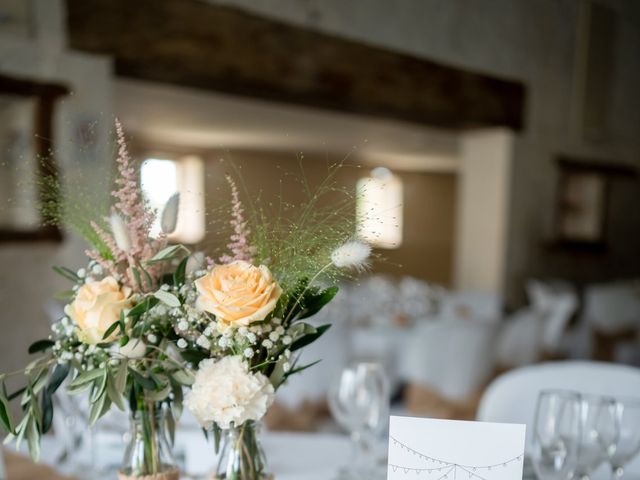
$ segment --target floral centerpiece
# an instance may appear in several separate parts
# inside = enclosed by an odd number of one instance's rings
[[[215,478],[231,480],[259,480],[270,478],[258,437],[260,421],[274,400],[275,391],[293,375],[318,363],[299,365],[299,351],[322,336],[331,325],[315,326],[307,321],[335,297],[338,290],[337,282],[341,275],[365,267],[370,253],[369,245],[353,239],[353,222],[350,217],[341,216],[334,203],[324,211],[314,204],[323,192],[317,192],[289,219],[266,220],[270,217],[258,210],[246,221],[235,182],[229,177],[232,195],[232,235],[228,253],[204,270],[196,272],[181,292],[180,300],[183,313],[175,327],[180,339],[176,342],[182,354],[195,368],[195,381],[185,399],[185,405],[195,416],[206,431],[212,431],[218,445],[221,438],[225,439]]]
[[[33,458],[39,458],[39,438],[51,429],[54,406],[52,396],[67,380],[66,389],[70,394],[89,393],[89,424],[93,424],[114,406],[131,414],[132,439],[120,474],[121,478],[146,478],[177,479],[178,475],[167,439],[166,428],[171,430],[181,407],[183,386],[191,383],[193,379],[172,346],[177,338],[169,311],[179,305],[176,297],[171,293],[185,284],[187,258],[183,246],[167,246],[167,236],[175,229],[179,199],[174,195],[163,210],[161,221],[163,233],[157,238],[152,238],[150,232],[156,213],[149,208],[141,193],[135,168],[128,153],[121,125],[115,122],[119,149],[117,161],[118,171],[110,214],[94,214],[90,212],[71,218],[66,216],[64,201],[48,204],[46,212],[50,221],[70,223],[93,245],[87,252],[88,266],[77,271],[55,266],[55,270],[73,284],[66,296],[65,316],[52,326],[52,336],[31,345],[28,352],[41,354],[25,368],[26,386],[10,395],[6,390],[3,374],[0,392],[0,423],[9,433],[7,441],[15,440],[19,444],[26,439]],[[18,398],[24,414],[18,423],[12,420],[9,402]],[[60,192],[62,188],[56,178],[47,178],[42,180],[50,188]]]
[[[171,480],[179,477],[171,453],[170,438],[184,403],[207,432],[212,432],[217,449],[224,440],[215,478],[230,480],[262,480],[270,478],[258,434],[260,422],[273,402],[275,393],[290,377],[318,363],[300,365],[299,351],[322,336],[331,325],[316,325],[309,320],[337,295],[339,278],[365,268],[372,249],[355,238],[354,197],[336,188],[333,179],[340,166],[332,166],[326,179],[315,192],[305,184],[309,199],[297,207],[283,203],[275,216],[253,204],[247,218],[235,181],[227,176],[231,192],[231,239],[217,260],[190,252],[182,245],[168,245],[168,236],[176,228],[179,197],[171,197],[161,214],[162,233],[155,239],[150,234],[156,213],[144,202],[136,169],[128,153],[121,125],[116,121],[118,172],[111,211],[102,215],[90,212],[69,216],[64,201],[45,204],[49,220],[74,226],[93,247],[87,251],[88,265],[77,272],[60,266],[54,270],[72,282],[64,317],[54,324],[50,338],[33,343],[28,352],[40,354],[24,371],[27,386],[9,395],[0,375],[0,423],[9,433],[7,440],[27,441],[33,458],[38,458],[40,437],[51,429],[53,410],[52,396],[65,382],[69,394],[89,393],[89,422],[93,424],[113,407],[130,411],[132,440],[118,477]],[[12,420],[8,402],[18,398],[24,414],[18,423]],[[56,178],[46,178],[46,187],[57,193],[63,190]],[[326,195],[336,195],[340,198],[320,205]]]

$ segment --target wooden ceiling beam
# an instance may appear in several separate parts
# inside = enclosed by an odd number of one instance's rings
[[[456,129],[473,127],[502,126],[518,129],[523,127],[525,88],[521,83],[479,74],[411,56],[293,26],[231,8],[192,0],[67,0],[69,48],[114,56],[117,75],[126,77],[354,113],[399,119],[439,127]]]

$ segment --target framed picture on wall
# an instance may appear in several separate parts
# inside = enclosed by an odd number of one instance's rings
[[[598,161],[562,156],[557,158],[557,162],[559,169],[559,179],[556,208],[555,223],[555,232],[556,242],[565,247],[600,249],[606,247],[607,235],[607,220],[609,209],[609,201],[612,185],[612,180],[617,177],[632,177],[636,175],[635,168],[609,161]]]

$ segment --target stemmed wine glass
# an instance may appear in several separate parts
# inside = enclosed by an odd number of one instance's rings
[[[378,475],[378,470],[373,452],[377,435],[384,428],[389,410],[389,388],[388,381],[383,369],[379,364],[362,362],[354,364],[344,369],[330,388],[329,395],[329,405],[332,413],[338,424],[350,432],[354,448],[354,456],[352,465],[343,469],[340,473],[340,478],[346,480],[375,479]],[[386,470],[382,470],[383,477]]]
[[[577,392],[559,391],[542,391],[538,398],[533,429],[532,452],[532,461],[537,477],[541,480],[568,480],[572,478],[577,467],[579,443],[581,435],[581,397]]]
[[[579,449],[576,473],[577,478],[581,480],[589,480],[591,474],[613,454],[618,440],[620,428],[616,402],[613,398],[593,395],[581,395],[581,418],[582,430],[579,442]]]
[[[609,459],[612,471],[612,480],[619,480],[624,476],[624,466],[640,452],[640,398],[616,398],[616,410],[619,426],[619,433],[617,442]]]

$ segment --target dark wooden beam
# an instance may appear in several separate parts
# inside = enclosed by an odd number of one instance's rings
[[[192,0],[67,0],[69,39],[71,49],[113,55],[117,73],[121,76],[355,113],[401,119],[439,127],[458,128],[485,126],[504,126],[520,129],[523,125],[525,89],[521,83],[480,74],[285,24],[236,9]]]

